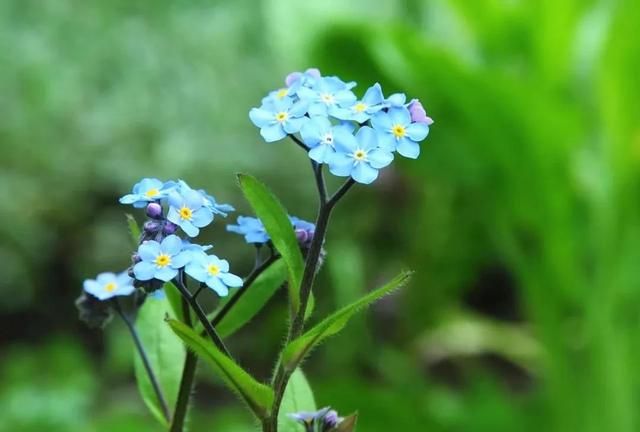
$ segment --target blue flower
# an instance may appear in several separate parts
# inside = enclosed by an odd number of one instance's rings
[[[132,193],[125,195],[119,199],[119,202],[123,204],[132,204],[136,208],[143,208],[150,202],[157,201],[167,196],[169,189],[165,183],[155,178],[143,178],[140,182],[136,183],[133,187]]]
[[[134,292],[133,280],[128,275],[126,271],[118,274],[106,272],[99,274],[95,280],[91,279],[85,280],[83,284],[84,291],[102,301],[109,299],[115,296],[127,296]]]
[[[317,116],[310,119],[301,129],[300,134],[303,141],[309,148],[309,157],[313,160],[319,163],[327,163],[331,157],[335,152],[335,145],[336,141],[347,140],[353,137],[351,127],[343,124],[335,126],[331,124],[327,117]]]
[[[254,125],[260,128],[260,133],[266,142],[272,142],[280,140],[290,134],[299,132],[304,122],[307,118],[305,116],[308,104],[305,102],[299,101],[294,103],[293,99],[288,96],[280,100],[271,100],[264,104],[259,108],[251,108],[249,116]]]
[[[336,144],[336,152],[331,158],[329,162],[329,168],[331,173],[338,176],[351,176],[356,182],[367,184],[373,182],[378,176],[378,170],[390,164],[393,159],[393,154],[388,150],[379,147],[378,136],[372,128],[363,125],[352,139],[346,140]]]
[[[285,83],[287,87],[293,89],[294,93],[300,86],[311,87],[321,78],[321,74],[318,68],[309,68],[304,72],[293,72],[287,75],[285,79]]]
[[[213,219],[213,213],[210,207],[205,204],[206,200],[202,193],[192,189],[185,184],[177,190],[173,190],[169,193],[168,202],[170,207],[166,218],[171,222],[179,226],[189,237],[196,237],[199,233],[199,229],[211,223]]]
[[[268,242],[270,238],[261,220],[257,218],[252,217],[238,216],[237,221],[237,225],[227,225],[227,231],[237,233],[243,235],[247,243],[263,244]]]
[[[213,247],[212,245],[201,245],[189,242],[189,240],[183,239],[182,242],[182,250],[187,251],[192,253],[196,253],[205,252]]]
[[[403,93],[395,93],[391,95],[384,101],[387,106],[392,107],[401,107],[405,106],[406,100],[406,95]]]
[[[169,235],[159,243],[156,241],[146,241],[141,244],[138,249],[137,254],[141,261],[134,265],[133,270],[135,276],[137,280],[144,281],[156,279],[166,282],[174,278],[178,274],[178,270],[186,265],[192,255],[189,251],[184,251],[182,241],[177,235]]]
[[[243,281],[240,277],[229,272],[229,264],[226,260],[220,259],[214,255],[207,255],[203,253],[201,254],[195,254],[190,262],[186,265],[185,272],[197,281],[204,283],[210,288],[214,290],[219,296],[227,296],[229,287],[239,287],[243,285]]]
[[[412,122],[410,113],[408,109],[404,107],[392,107],[386,112],[381,112],[375,115],[371,120],[372,126],[379,133],[380,146],[392,151],[396,150],[403,156],[414,159],[418,157],[420,150],[418,142],[424,140],[428,134],[429,128],[426,123],[418,123]]]
[[[376,83],[367,90],[362,100],[356,102],[352,105],[346,108],[340,108],[335,110],[332,114],[335,117],[342,120],[352,120],[359,123],[363,123],[370,119],[372,115],[373,115],[385,107],[385,102],[380,84]]]
[[[197,192],[200,192],[204,198],[204,206],[208,207],[214,214],[218,214],[224,217],[228,216],[228,212],[236,211],[234,207],[228,204],[220,204],[216,202],[215,198],[211,195],[206,193],[206,190],[201,189]]]
[[[279,89],[269,92],[269,94],[262,99],[262,104],[264,105],[284,100],[286,98],[295,98],[295,89],[288,87],[284,87]]]
[[[353,92],[349,89],[356,85],[353,83],[346,83],[336,77],[323,77],[314,84],[312,88],[300,87],[297,93],[301,100],[309,102],[308,110],[309,116],[314,116],[319,115],[323,116],[332,115],[336,109],[352,105],[357,99]]]

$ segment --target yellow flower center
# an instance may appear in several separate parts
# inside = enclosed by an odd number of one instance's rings
[[[391,130],[393,135],[397,138],[401,138],[405,136],[406,134],[406,130],[404,126],[399,124],[395,124],[397,125],[392,126]]]
[[[288,88],[283,88],[279,90],[278,90],[276,94],[276,98],[281,99],[283,99],[286,95],[287,97],[288,92]]]
[[[366,159],[366,153],[362,150],[357,150],[354,154],[354,158],[359,161],[362,161]]]
[[[366,104],[362,102],[358,102],[353,106],[354,111],[359,113],[363,112],[367,109],[367,105]]]
[[[281,123],[287,120],[288,118],[288,113],[286,112],[280,112],[275,115],[276,122],[277,121]]]
[[[171,258],[169,255],[165,254],[160,254],[156,257],[155,262],[155,263],[158,267],[162,268],[165,267],[171,263]]]
[[[185,220],[190,221],[192,218],[192,210],[189,208],[185,206],[184,206],[179,210],[179,214],[182,220]]]
[[[212,276],[216,276],[220,273],[220,269],[217,265],[213,264],[210,264],[207,269],[208,273]]]
[[[116,290],[117,286],[118,285],[113,282],[109,282],[111,283],[107,283],[104,287],[104,290],[110,293]]]
[[[156,196],[160,193],[158,189],[156,188],[150,188],[145,194],[148,198],[152,198]]]
[[[333,95],[329,93],[324,93],[320,95],[322,101],[326,104],[333,104],[335,101],[335,99]]]

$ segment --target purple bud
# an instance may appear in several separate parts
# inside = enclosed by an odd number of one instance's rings
[[[160,228],[160,224],[156,222],[152,221],[146,221],[143,226],[144,231],[147,233],[153,233],[157,232]]]
[[[285,81],[286,86],[289,87],[295,82],[302,76],[302,73],[298,72],[292,72],[286,76]]]
[[[310,236],[309,232],[305,230],[300,229],[296,229],[295,232],[296,237],[299,243],[302,244],[306,243],[309,240]]]
[[[167,222],[164,224],[163,231],[164,233],[170,235],[170,234],[174,234],[177,231],[178,227],[177,225],[171,222]]]
[[[330,410],[323,418],[323,429],[321,430],[325,431],[329,430],[338,426],[342,419],[338,416],[338,413],[334,410]]]
[[[422,123],[429,125],[433,124],[433,120],[426,115],[426,111],[421,103],[418,99],[413,99],[409,105],[409,111],[413,122]]]
[[[152,202],[147,205],[146,209],[146,213],[150,218],[157,219],[161,219],[162,217],[162,206],[156,202]]]

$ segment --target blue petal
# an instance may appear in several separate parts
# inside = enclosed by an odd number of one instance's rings
[[[97,275],[96,281],[101,285],[104,285],[108,283],[116,283],[117,281],[116,276],[114,273],[108,272],[104,272]]]
[[[228,261],[223,259],[219,259],[219,258],[214,256],[215,258],[214,263],[220,268],[221,272],[228,272],[229,270],[229,265]]]
[[[367,154],[367,159],[369,163],[373,168],[378,169],[383,168],[387,166],[392,162],[394,158],[392,153],[388,151],[381,149],[374,149]]]
[[[138,248],[137,252],[140,258],[144,261],[153,261],[159,255],[161,251],[160,244],[156,241],[150,240],[152,241],[146,241],[141,244]]]
[[[175,269],[168,266],[160,269],[157,269],[154,276],[157,279],[167,282],[177,276],[178,272],[179,271]]]
[[[175,269],[178,269],[183,267],[189,262],[190,262],[194,254],[191,252],[187,251],[183,251],[172,257],[171,262],[171,267]]]
[[[264,243],[269,242],[270,238],[267,233],[263,232],[253,231],[254,232],[249,232],[245,234],[245,241],[248,243]]]
[[[273,123],[275,121],[275,117],[272,112],[267,110],[263,108],[251,108],[251,111],[249,111],[249,117],[255,126],[261,128]]]
[[[343,153],[334,153],[331,157],[329,161],[329,168],[331,173],[338,176],[349,176],[353,168],[354,160],[350,157]]]
[[[212,276],[207,279],[206,284],[212,289],[220,296],[223,297],[227,295],[228,295],[228,289],[222,282],[218,277]]]
[[[167,214],[167,220],[173,223],[178,225],[180,224],[182,220],[178,212],[175,207],[170,207],[170,208]]]
[[[392,126],[392,121],[388,114],[384,112],[379,112],[371,118],[371,124],[373,128],[379,131],[384,132],[389,131]]]
[[[363,184],[369,184],[373,182],[378,176],[378,171],[370,166],[366,163],[358,163],[353,169],[351,173],[352,178],[356,181]]]
[[[131,285],[133,281],[130,276],[129,276],[127,271],[125,271],[117,275],[116,280],[116,284],[117,282],[118,286]]]
[[[356,138],[352,134],[336,131],[336,134],[334,134],[334,145],[337,152],[351,153],[357,150],[358,144]]]
[[[185,272],[194,279],[200,282],[204,282],[208,276],[206,269],[202,265],[201,263],[196,262],[192,262],[187,264],[185,268]]]
[[[284,122],[283,127],[284,131],[289,134],[293,134],[299,132],[303,126],[310,119],[307,117],[301,117],[299,118],[290,118]]]
[[[308,109],[308,112],[310,116],[326,116],[327,114],[327,107],[324,103],[318,102],[311,104]]]
[[[406,138],[403,138],[399,141],[397,149],[398,153],[407,158],[415,159],[419,156],[420,152],[420,148],[419,144]]]
[[[179,253],[182,249],[182,240],[178,236],[174,235],[170,235],[161,241],[160,248],[162,252],[167,254],[173,256]]]
[[[90,280],[85,280],[83,284],[83,290],[88,293],[96,297],[99,297],[100,293],[103,291],[102,286],[103,285],[99,284],[96,280],[88,279]]]
[[[133,270],[136,279],[142,281],[146,281],[154,278],[154,274],[156,269],[156,266],[149,262],[142,261],[134,265]]]
[[[197,210],[192,214],[192,218],[191,223],[195,226],[200,228],[205,226],[211,223],[213,219],[213,214],[210,208],[205,207],[201,207],[201,208]]]
[[[308,154],[311,159],[319,163],[327,163],[330,159],[331,155],[335,153],[335,150],[329,145],[323,144],[315,147],[310,150]]]
[[[229,273],[224,273],[220,275],[221,280],[222,278],[223,283],[230,287],[239,287],[243,285],[243,281],[239,276]]]
[[[119,201],[122,204],[132,204],[140,199],[138,194],[127,194],[120,198]]]
[[[168,195],[168,202],[171,207],[179,208],[182,206],[183,202],[183,198],[181,194],[177,191],[176,190],[172,190]]]
[[[135,287],[133,285],[129,284],[124,284],[126,285],[118,285],[117,289],[111,293],[113,294],[111,295],[118,296],[125,296],[129,295],[135,291]]]
[[[202,207],[204,203],[204,198],[202,194],[194,189],[189,189],[182,192],[184,203],[187,207],[194,211]]]
[[[316,120],[324,117],[316,117],[303,125],[300,131],[300,135],[304,143],[309,147],[313,147],[317,145],[320,141],[322,134],[321,130]]]
[[[406,132],[409,138],[414,141],[420,141],[424,140],[427,136],[429,132],[429,126],[424,123],[412,123],[406,127]]]
[[[354,93],[349,90],[342,90],[337,92],[334,96],[336,102],[339,106],[344,107],[352,105],[357,99]]]
[[[275,124],[263,127],[260,131],[261,136],[265,139],[266,142],[274,142],[284,138],[287,135],[283,128],[281,124],[277,123]]]
[[[378,135],[378,143],[379,147],[385,150],[390,151],[395,151],[398,144],[398,140],[390,133],[383,133],[379,132]]]
[[[384,99],[381,88],[380,83],[376,83],[367,90],[362,100],[369,106],[380,104],[384,101]]]
[[[304,115],[307,111],[309,105],[309,101],[298,101],[291,106],[289,110],[289,115],[292,117],[299,117],[304,116]]]
[[[192,224],[191,222],[187,221],[182,221],[179,225],[186,234],[190,237],[196,237],[199,233],[199,229]]]
[[[402,106],[405,104],[406,100],[406,95],[403,93],[397,93],[390,95],[387,99],[387,103],[388,103],[392,106]]]
[[[364,150],[370,150],[378,147],[378,134],[371,128],[367,126],[362,126],[358,131],[355,137],[358,143],[360,148]]]
[[[388,114],[391,121],[393,125],[397,124],[404,125],[408,125],[411,121],[411,117],[409,111],[404,107],[394,107],[389,109]]]

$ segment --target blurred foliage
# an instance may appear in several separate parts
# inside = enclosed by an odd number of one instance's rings
[[[319,406],[330,404],[343,413],[360,410],[360,431],[634,431],[639,427],[636,406],[640,391],[637,330],[640,326],[640,220],[639,216],[640,110],[640,43],[636,35],[640,4],[632,1],[408,0],[298,2],[293,0],[183,1],[0,1],[0,195],[1,350],[0,431],[156,431],[136,393],[130,359],[131,346],[119,322],[104,334],[87,331],[77,322],[72,304],[83,279],[104,269],[118,269],[128,265],[129,245],[125,219],[115,201],[139,177],[182,178],[246,212],[233,173],[251,172],[270,185],[294,215],[314,218],[313,180],[305,157],[294,145],[262,143],[246,112],[289,71],[317,65],[322,71],[358,81],[362,92],[369,82],[379,81],[387,93],[400,90],[421,99],[436,122],[418,161],[398,160],[373,187],[355,189],[335,215],[327,243],[327,268],[316,291],[319,314],[348,303],[404,266],[417,269],[415,280],[399,295],[388,298],[316,354],[306,369]],[[284,303],[281,297],[229,342],[257,376],[266,377],[283,332]],[[192,430],[251,431],[251,422],[204,367],[191,420]],[[251,252],[219,225],[205,234],[240,272],[251,267]],[[446,354],[431,362],[433,350]]]

